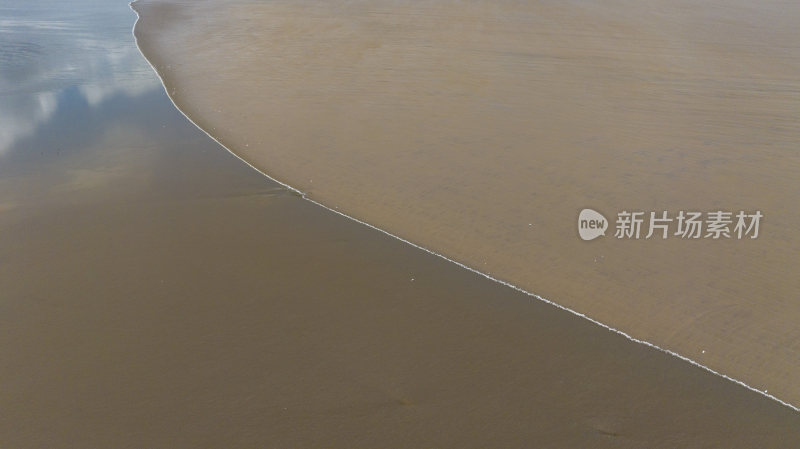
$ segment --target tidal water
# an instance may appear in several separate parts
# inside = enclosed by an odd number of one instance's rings
[[[153,71],[137,51],[131,32],[135,17],[125,1],[0,2],[0,446],[16,448],[381,447],[529,447],[533,445],[611,447],[673,446],[774,447],[797,444],[800,415],[739,386],[619,336],[314,205],[261,176],[197,129],[172,105]]]

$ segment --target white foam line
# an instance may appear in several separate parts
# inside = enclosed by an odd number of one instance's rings
[[[138,40],[135,34],[135,27],[141,17],[133,7],[135,0],[128,5],[137,15],[132,31],[137,48],[158,77],[167,96],[175,107],[187,120],[235,157],[265,177],[298,194],[301,198],[327,210],[391,237],[411,246],[438,257],[476,274],[529,296],[591,322],[614,333],[618,334],[631,341],[654,349],[672,356],[761,395],[777,402],[795,411],[800,412],[800,407],[794,405],[778,398],[773,395],[749,385],[744,382],[726,375],[687,357],[644,340],[638,339],[621,330],[612,327],[582,313],[554,302],[537,294],[530,292],[508,282],[497,278],[429,249],[359,219],[327,206],[313,199],[307,197],[305,193],[294,187],[274,178],[250,163],[224,145],[215,137],[194,122],[177,104],[170,94],[160,73],[141,50]]]

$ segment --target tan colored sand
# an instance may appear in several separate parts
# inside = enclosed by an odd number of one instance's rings
[[[0,204],[18,202],[20,206],[0,212],[0,448],[471,448],[590,447],[594,448],[703,447],[747,448],[800,446],[800,414],[758,394],[495,283],[299,198],[244,165],[183,119],[159,90],[142,98],[100,103],[89,116],[79,108],[62,111],[77,115],[85,127],[39,127],[34,141],[1,159]]]
[[[127,76],[114,76],[107,96],[84,102],[73,87],[59,98],[52,116],[31,121],[24,108],[18,108],[21,123],[32,123],[31,134],[0,153],[0,448],[15,448],[473,448],[588,447],[595,448],[800,447],[800,413],[668,355],[639,344],[308,202],[250,169],[189,123],[173,106],[156,82],[150,90],[132,94]],[[106,47],[88,45],[84,28],[73,28],[58,36],[66,48],[82,48],[88,61],[106,61]],[[114,47],[128,54],[134,45],[124,25]],[[100,27],[114,21],[114,7],[89,20]],[[13,106],[40,93],[21,89],[10,94]],[[28,16],[28,3],[10,8],[11,17]],[[43,68],[52,67],[51,53],[37,58]],[[133,15],[122,3],[116,11],[133,22]],[[45,72],[45,82],[61,76],[59,71]],[[139,81],[157,80],[148,68]],[[12,37],[37,41],[27,34],[11,32]],[[131,74],[126,65],[114,75]]]
[[[142,0],[134,5],[143,16],[137,30],[147,56],[156,64],[174,98],[199,124],[253,164],[326,204],[646,340],[675,351],[790,402],[800,405],[800,209],[800,2],[682,0],[588,2],[481,0],[402,2],[380,0],[171,1]],[[608,237],[589,243],[579,240],[575,227],[578,210],[589,206],[613,217],[619,210],[760,210],[765,214],[759,239],[751,241],[619,241]]]

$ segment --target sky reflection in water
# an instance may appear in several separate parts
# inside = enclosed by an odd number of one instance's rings
[[[13,152],[23,140],[33,135],[60,111],[77,118],[83,108],[95,108],[115,95],[138,96],[159,88],[159,82],[132,42],[131,28],[136,15],[125,7],[126,0],[100,1],[82,0],[70,2],[56,1],[25,2],[2,0],[0,4],[0,104],[0,167],[5,156]],[[76,106],[78,111],[69,111]]]

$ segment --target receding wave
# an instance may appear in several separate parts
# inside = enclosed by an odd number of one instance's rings
[[[407,4],[379,0],[347,2],[137,2],[139,44],[181,110],[210,135],[259,170],[299,191],[310,199],[507,284],[531,292],[637,340],[651,344],[787,403],[800,404],[800,331],[797,327],[800,253],[798,195],[800,124],[795,116],[800,104],[800,5],[780,3],[699,2],[603,3],[448,1]],[[620,211],[759,210],[766,216],[758,239],[616,239],[610,234],[591,242],[581,241],[574,226],[579,211],[587,206],[613,217]]]

